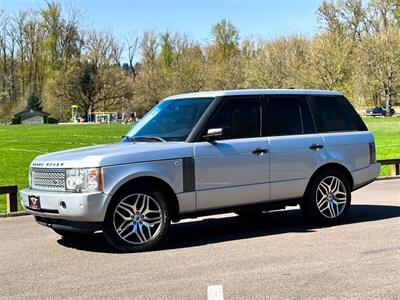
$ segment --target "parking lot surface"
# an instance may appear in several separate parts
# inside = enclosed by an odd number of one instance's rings
[[[270,212],[255,220],[244,219],[232,214],[227,214],[183,221],[172,226],[172,235],[166,249],[145,253],[125,254],[117,253],[106,243],[101,234],[96,234],[84,240],[72,241],[63,239],[51,230],[35,224],[33,217],[29,216],[0,219],[0,298],[8,299],[33,298],[87,298],[194,299],[206,299],[208,286],[222,286],[224,299],[309,298],[377,298],[400,299],[400,180],[386,180],[376,182],[353,193],[353,203],[349,216],[343,224],[331,227],[320,227],[307,224],[298,209]]]

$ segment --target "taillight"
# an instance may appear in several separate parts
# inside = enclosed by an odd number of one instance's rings
[[[376,163],[376,151],[375,144],[376,143],[372,142],[370,143],[369,144],[369,148],[370,160],[370,164]]]

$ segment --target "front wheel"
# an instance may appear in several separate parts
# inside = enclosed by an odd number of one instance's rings
[[[168,204],[163,194],[145,186],[140,188],[135,188],[128,192],[122,193],[113,198],[107,211],[103,230],[106,240],[114,247],[125,252],[135,252],[152,250],[160,246],[166,242],[171,221]]]
[[[330,224],[335,224],[344,218],[351,204],[351,190],[350,185],[346,177],[340,172],[336,170],[324,170],[312,179],[301,204],[301,208],[306,217],[319,223]]]

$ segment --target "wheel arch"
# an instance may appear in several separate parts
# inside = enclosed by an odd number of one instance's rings
[[[134,188],[138,186],[145,185],[155,189],[163,194],[166,198],[166,199],[170,206],[173,220],[179,213],[179,204],[178,199],[174,191],[170,185],[164,180],[158,177],[149,175],[145,175],[136,177],[127,180],[123,183],[116,189],[107,205],[107,209],[113,199],[122,193],[130,190],[134,190]]]
[[[354,180],[352,175],[348,168],[346,167],[342,164],[334,162],[333,162],[322,165],[315,170],[308,183],[304,194],[306,193],[311,183],[316,176],[323,171],[328,170],[336,170],[340,172],[345,176],[348,181],[350,185],[351,190],[353,190],[354,186]]]

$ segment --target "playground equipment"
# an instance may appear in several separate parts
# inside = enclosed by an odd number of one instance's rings
[[[71,115],[70,122],[73,123],[77,123],[77,122],[78,106],[76,105],[71,105]]]
[[[116,123],[118,120],[118,113],[116,112],[93,112],[90,116],[89,122],[100,123]]]

